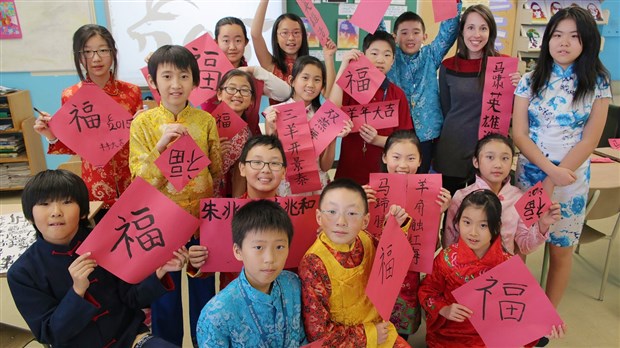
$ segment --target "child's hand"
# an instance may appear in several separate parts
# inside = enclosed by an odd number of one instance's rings
[[[464,306],[457,303],[454,303],[448,306],[444,306],[438,313],[443,316],[449,320],[458,322],[462,322],[466,319],[470,318],[473,313],[470,309]]]
[[[576,181],[576,174],[572,170],[562,167],[556,166],[552,172],[548,173],[555,187],[556,186],[566,186],[572,184]]]
[[[544,191],[551,197],[553,194],[555,187],[550,177],[548,176],[543,180],[542,184]]]
[[[360,135],[365,142],[369,144],[373,144],[373,140],[377,137],[378,133],[378,131],[373,127],[367,124],[365,124],[360,127]]]
[[[518,71],[508,75],[511,81],[512,85],[516,87],[518,84],[521,78],[521,75]]]
[[[560,220],[561,214],[561,207],[559,203],[553,202],[549,210],[542,214],[539,220],[539,230],[542,234],[546,233],[550,225]]]
[[[343,138],[347,136],[351,131],[353,127],[353,123],[351,120],[347,120],[344,125],[342,130],[341,131],[337,136],[338,137]]]
[[[367,201],[370,205],[370,203],[375,203],[376,201],[376,192],[371,186],[367,185],[363,185],[362,187],[364,190],[367,196]]]
[[[400,226],[406,221],[409,216],[405,210],[405,209],[398,205],[393,204],[392,206],[391,204],[388,214],[386,214],[385,220],[387,220],[389,216],[390,215],[394,216],[399,226]]]
[[[226,157],[230,151],[230,150],[232,146],[230,140],[227,138],[229,137],[220,137],[220,146],[221,154],[222,158]]]
[[[342,60],[341,62],[341,66],[340,70],[343,70],[343,65],[346,67],[350,62],[351,60],[355,60],[359,59],[359,57],[364,55],[362,52],[356,49],[353,49],[343,54]]]
[[[83,297],[90,284],[88,277],[94,270],[97,265],[96,261],[94,259],[90,259],[91,252],[86,252],[74,260],[70,265],[68,269],[70,274],[73,281],[73,291],[81,297]]]
[[[450,192],[446,189],[442,187],[436,201],[439,206],[441,207],[441,211],[442,213],[446,211],[449,207],[451,202],[451,196]]]
[[[188,253],[187,248],[184,246],[173,252],[174,256],[163,265],[156,270],[156,275],[158,279],[162,279],[165,274],[169,272],[180,271],[184,266],[187,262],[188,258]]]
[[[53,140],[57,138],[52,131],[48,128],[48,123],[51,119],[51,115],[45,111],[41,111],[39,116],[36,120],[33,129],[39,134],[45,137],[49,140]]]
[[[206,261],[208,257],[208,252],[207,247],[199,245],[192,245],[189,249],[189,261],[192,267],[199,269]]]
[[[151,53],[150,51],[144,59],[145,63],[149,64],[148,63],[149,61],[154,52],[151,51]]]
[[[562,324],[558,326],[552,326],[552,330],[549,336],[546,336],[547,338],[552,339],[563,338],[566,332],[566,324]]]
[[[254,66],[246,66],[244,67],[240,67],[236,69],[249,73],[252,76],[254,76]]]
[[[337,47],[335,43],[329,38],[322,50],[323,50],[324,60],[331,59],[333,58],[337,50]]]
[[[265,118],[265,129],[266,135],[273,135],[277,134],[277,129],[276,122],[278,114],[278,112],[275,108],[269,107],[268,107],[264,110],[263,115]]]
[[[389,322],[381,322],[376,324],[375,324],[377,332],[377,345],[380,345],[387,341],[389,331],[388,326],[389,326]]]
[[[181,136],[188,134],[187,128],[181,124],[175,123],[170,123],[172,124],[167,124],[162,136],[156,145],[156,149],[161,153],[165,151],[166,147],[175,140]]]

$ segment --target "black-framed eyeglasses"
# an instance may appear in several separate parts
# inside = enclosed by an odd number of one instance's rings
[[[250,167],[255,170],[261,170],[267,165],[270,170],[275,171],[279,171],[283,168],[284,164],[281,162],[268,162],[257,160],[247,160],[243,162],[250,165]]]
[[[83,50],[78,52],[82,55],[83,58],[90,59],[94,58],[95,53],[96,54],[101,58],[110,56],[113,50],[108,48],[109,49],[89,50]]]
[[[225,86],[220,89],[223,90],[228,94],[232,96],[239,92],[241,96],[246,97],[251,96],[252,92],[253,91],[249,88],[238,88],[230,86]]]

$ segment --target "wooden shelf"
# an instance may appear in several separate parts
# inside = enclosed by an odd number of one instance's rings
[[[0,192],[5,191],[14,191],[23,190],[24,188],[24,186],[16,186],[12,187],[0,187]]]
[[[27,162],[29,161],[28,156],[24,155],[20,155],[22,156],[12,157],[0,157],[0,163],[12,163]]]

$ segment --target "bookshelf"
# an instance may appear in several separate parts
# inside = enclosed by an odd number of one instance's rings
[[[46,165],[41,138],[33,129],[35,121],[29,90],[19,90],[9,93],[0,95],[0,191],[22,190],[30,176],[46,169]]]

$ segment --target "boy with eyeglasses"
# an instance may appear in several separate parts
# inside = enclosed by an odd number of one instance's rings
[[[392,323],[383,321],[374,306],[366,295],[365,291],[375,254],[378,241],[365,231],[369,221],[367,197],[363,188],[351,179],[343,178],[332,182],[325,187],[319,201],[319,207],[316,211],[316,219],[321,231],[315,242],[308,250],[299,264],[299,275],[302,285],[302,296],[304,324],[309,341],[324,339],[322,346],[327,347],[409,347],[406,341],[398,335]],[[389,212],[401,225],[409,219],[407,214],[403,208],[393,205]],[[409,226],[405,225],[404,230]]]
[[[165,45],[156,50],[148,61],[148,81],[150,86],[158,91],[161,96],[160,106],[146,111],[133,120],[130,129],[130,149],[129,162],[132,178],[139,176],[158,189],[185,210],[198,217],[200,199],[214,196],[214,186],[218,188],[222,172],[222,163],[219,138],[215,120],[209,113],[191,106],[188,101],[191,91],[199,85],[200,72],[196,60],[191,52],[182,46],[172,45]],[[183,135],[190,135],[196,142],[198,146],[210,159],[211,163],[179,191],[168,181],[154,162],[169,145]],[[152,318],[153,332],[158,336],[180,346],[183,340],[183,326],[180,272],[173,272],[171,276],[175,282],[175,291],[162,297],[152,304]],[[193,340],[195,340],[195,329],[200,310],[215,293],[215,285],[214,276],[203,279],[189,279],[189,300],[190,324]],[[188,246],[198,244],[197,234],[189,241]]]

